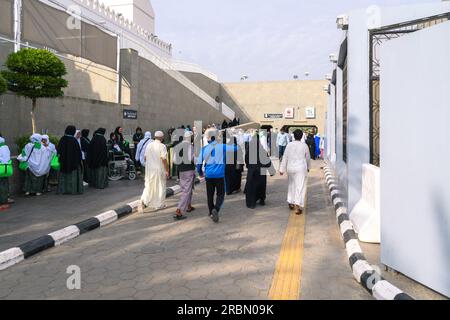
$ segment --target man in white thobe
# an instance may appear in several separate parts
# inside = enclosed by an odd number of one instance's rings
[[[301,215],[303,212],[305,201],[307,182],[307,177],[310,167],[310,153],[307,145],[302,141],[303,133],[301,130],[295,130],[294,135],[295,141],[287,145],[280,168],[280,174],[283,175],[287,172],[289,181],[288,196],[287,200],[291,210],[295,210],[297,215]]]
[[[166,190],[166,182],[169,175],[167,156],[167,147],[162,143],[164,140],[164,133],[158,130],[155,134],[155,140],[148,145],[145,152],[145,188],[142,195],[141,200],[143,204],[145,212],[157,211],[157,210],[165,208]]]

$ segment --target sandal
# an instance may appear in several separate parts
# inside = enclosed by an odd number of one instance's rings
[[[298,206],[296,206],[296,215],[302,215],[303,214],[303,210]]]
[[[196,208],[191,206],[185,211],[189,213],[196,210]]]
[[[294,210],[295,208],[295,206],[291,204],[289,204],[289,206],[290,210]]]

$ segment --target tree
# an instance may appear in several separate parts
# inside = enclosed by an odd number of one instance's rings
[[[23,49],[15,53],[10,54],[7,59],[5,65],[9,70],[0,72],[7,81],[9,90],[32,100],[32,109],[31,113],[32,127],[33,132],[36,132],[35,115],[36,103],[38,98],[46,98],[59,97],[64,95],[62,89],[68,86],[68,82],[62,78],[67,72],[64,63],[52,53],[43,49]]]
[[[5,79],[0,75],[0,95],[1,95],[6,92],[7,88],[7,83]]]

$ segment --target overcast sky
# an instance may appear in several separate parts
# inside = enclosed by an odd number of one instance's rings
[[[336,27],[335,21],[337,16],[353,9],[364,8],[374,4],[384,6],[431,2],[440,2],[440,0],[152,0],[156,16],[156,33],[160,38],[173,44],[173,57],[196,63],[218,75],[222,82],[239,81],[242,75],[247,75],[252,81],[271,80],[289,80],[296,74],[303,78],[306,71],[310,72],[310,79],[323,79],[331,68],[328,58],[329,54],[337,51],[343,34]]]

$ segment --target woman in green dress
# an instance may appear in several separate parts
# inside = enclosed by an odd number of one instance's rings
[[[76,128],[73,126],[68,126],[66,129],[65,134],[61,139],[57,148],[59,159],[61,165],[58,186],[58,194],[82,194],[84,190],[83,185],[82,159],[81,148],[78,142],[74,136],[76,132]]]
[[[101,128],[95,132],[93,137],[88,147],[87,158],[87,163],[90,171],[89,186],[98,189],[105,189],[108,185],[108,149],[106,140],[104,136],[107,129]]]

